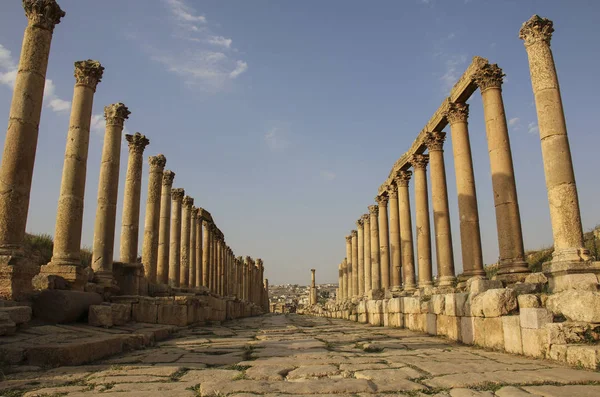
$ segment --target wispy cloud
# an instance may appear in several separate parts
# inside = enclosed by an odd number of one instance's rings
[[[467,56],[463,54],[464,55],[459,55],[451,56],[445,60],[445,70],[440,79],[442,82],[444,91],[447,91],[451,89],[457,81],[461,75],[467,61]]]
[[[320,173],[320,175],[324,180],[329,181],[333,181],[337,176],[334,172],[327,170],[322,170]]]
[[[281,152],[285,150],[290,147],[291,130],[289,123],[277,122],[272,122],[270,127],[264,136],[264,140],[267,146],[271,151],[276,152]]]
[[[210,36],[207,40],[208,43],[214,45],[223,47],[228,48],[230,48],[232,43],[232,39],[223,37],[224,36]]]
[[[538,124],[534,122],[530,122],[528,125],[528,133],[533,134],[535,134],[539,133],[539,129]]]
[[[514,118],[509,119],[508,124],[510,126],[514,126],[518,125],[518,124],[520,120],[520,119],[516,117]]]

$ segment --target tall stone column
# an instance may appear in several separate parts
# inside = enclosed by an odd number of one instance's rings
[[[169,259],[170,243],[171,221],[171,193],[172,185],[175,175],[174,171],[166,170],[163,172],[161,193],[160,210],[159,233],[158,246],[157,269],[157,282],[161,284],[168,284],[169,276]]]
[[[378,215],[379,213],[379,229],[380,257],[380,265],[381,289],[389,289],[390,285],[390,266],[389,243],[389,238],[388,207],[388,198],[387,194],[383,194],[376,197],[376,200],[379,206]]]
[[[443,132],[430,132],[425,143],[429,152],[432,204],[433,208],[436,248],[436,258],[438,273],[438,286],[450,286],[454,284],[455,280],[455,272],[450,220],[446,176],[443,149],[446,134]]]
[[[341,297],[343,289],[343,270],[341,262],[339,265],[338,263],[338,292],[336,295],[336,301],[339,302],[341,301]]]
[[[554,28],[551,20],[534,15],[522,25],[519,36],[524,42],[528,57],[531,78],[537,113],[542,152],[554,242],[553,262],[578,262],[591,260],[588,250],[584,248],[584,242],[578,196],[559,84],[550,43]]]
[[[244,298],[246,301],[250,301],[250,273],[251,259],[248,255],[244,259]]]
[[[203,221],[200,215],[203,209],[199,209],[198,214],[196,220],[196,235],[195,246],[196,254],[195,252],[196,264],[196,276],[195,287],[203,287],[203,264],[204,260],[203,249],[203,243],[204,239],[203,234]]]
[[[366,296],[371,289],[371,276],[372,272],[371,259],[371,237],[370,214],[363,214],[362,217],[363,221],[364,241],[364,247],[363,251],[364,255],[364,290]]]
[[[129,147],[129,154],[125,185],[122,220],[122,228],[120,248],[120,261],[124,263],[138,263],[138,245],[139,223],[140,202],[143,155],[143,151],[150,141],[144,136],[138,132],[133,135],[126,135],[126,139]]]
[[[211,292],[215,293],[219,292],[217,290],[217,254],[218,238],[219,240],[218,230],[214,224],[213,225],[211,240],[211,250],[210,273],[210,278]]]
[[[169,263],[169,285],[172,287],[179,287],[180,279],[181,246],[182,206],[182,202],[185,192],[183,188],[175,188],[171,190],[172,208],[170,238]]]
[[[181,252],[180,261],[180,275],[179,282],[181,288],[188,288],[190,279],[189,277],[190,267],[190,235],[191,215],[191,211],[194,201],[193,197],[185,196],[182,201],[181,231],[180,248]]]
[[[358,264],[357,268],[358,272],[358,296],[364,296],[365,292],[364,285],[365,287],[364,274],[364,223],[362,217],[356,221],[357,229],[357,233],[358,257]]]
[[[92,267],[95,277],[95,282],[104,287],[110,288],[114,285],[113,272],[113,259],[116,223],[116,211],[119,181],[121,142],[121,136],[124,126],[124,122],[128,117],[130,113],[126,106],[120,102],[104,107],[104,114],[106,123],[99,178],[97,207],[95,220],[92,259]]]
[[[316,305],[317,301],[316,296],[316,292],[315,273],[316,269],[311,269],[311,279],[310,298],[310,305]]]
[[[191,211],[190,232],[189,255],[189,288],[196,288],[196,273],[197,269],[196,260],[196,226],[198,214],[198,208],[192,206]]]
[[[418,277],[419,282],[418,285],[420,288],[432,286],[431,238],[429,214],[428,195],[426,171],[427,164],[429,160],[429,156],[424,154],[414,154],[411,160],[411,165],[413,166],[415,174],[415,208],[417,239]]]
[[[265,313],[269,313],[270,311],[269,292],[269,281],[268,279],[264,279],[264,289],[265,293],[264,302],[264,309]]]
[[[60,195],[58,205],[52,258],[49,264],[42,266],[39,273],[59,275],[69,281],[72,289],[83,290],[85,282],[80,254],[86,176],[90,129],[93,100],[97,85],[101,80],[104,69],[98,61],[89,60],[75,62],[75,83],[63,170]]]
[[[149,157],[149,164],[150,168],[148,182],[148,193],[146,207],[144,229],[144,237],[142,249],[142,262],[144,265],[145,273],[149,283],[157,283],[158,250],[161,198],[161,192],[163,180],[163,173],[166,163],[166,159],[164,155],[161,154]]]
[[[469,277],[478,275],[484,276],[480,231],[477,200],[469,136],[467,127],[468,111],[468,105],[464,103],[451,103],[446,117],[451,127],[451,131],[458,199],[463,267],[463,275]]]
[[[347,262],[346,257],[342,262],[342,268],[343,274],[342,272],[343,280],[342,278],[343,288],[342,295],[343,299],[348,299],[348,275]]]
[[[356,230],[351,230],[351,243],[352,265],[352,289],[353,293],[352,297],[356,297],[359,296],[359,289],[358,282],[359,284],[358,263],[358,234]]]
[[[402,267],[401,260],[400,237],[399,207],[398,202],[398,190],[396,184],[392,184],[388,187],[388,191],[390,214],[390,223],[389,227],[390,231],[390,253],[391,267],[390,286],[392,290],[397,291],[401,290],[402,280]]]
[[[352,254],[352,237],[353,236],[349,235],[345,237],[346,239],[346,247],[347,279],[348,283],[347,286],[347,290],[348,298],[351,299],[354,295],[353,284],[352,277],[353,279]]]
[[[209,264],[210,260],[210,246],[211,234],[210,225],[208,221],[203,219],[201,224],[204,226],[203,245],[204,245],[202,255],[202,285],[210,290],[210,284],[209,280],[210,274]]]
[[[0,168],[0,297],[15,300],[27,299],[32,292],[31,280],[37,272],[38,268],[23,257],[23,242],[25,235],[32,179],[36,152],[46,73],[53,31],[55,26],[65,14],[54,0],[43,1],[25,0],[22,4],[29,22],[25,30],[19,64],[16,76],[3,155]]]
[[[410,291],[416,289],[413,239],[412,223],[409,190],[409,181],[412,176],[412,172],[408,170],[404,170],[399,172],[395,179],[395,183],[398,189],[400,228],[401,252],[403,273],[404,277],[403,282],[403,290]]]
[[[379,206],[375,205],[372,205],[368,207],[370,215],[371,253],[371,285],[370,290],[376,292],[381,290],[381,279],[380,274],[381,270],[380,265],[380,257],[379,224]]]
[[[215,257],[216,259],[215,263],[216,267],[216,275],[215,290],[218,295],[222,295],[222,266],[222,248],[223,240],[220,234],[216,243],[216,253]]]

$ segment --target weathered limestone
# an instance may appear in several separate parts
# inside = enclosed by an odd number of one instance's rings
[[[189,260],[189,288],[196,288],[196,272],[197,268],[196,261],[196,226],[198,214],[198,208],[192,206],[190,214],[190,225]]]
[[[357,230],[351,230],[351,242],[352,264],[352,281],[351,279],[352,285],[353,297],[359,296],[359,282],[358,263],[359,259],[358,258],[358,234]]]
[[[426,169],[429,160],[429,156],[424,154],[417,154],[412,157],[411,161],[415,174],[415,210],[417,237],[418,278],[419,282],[418,284],[419,288],[432,286],[431,242],[429,212],[427,184]]]
[[[166,170],[163,172],[161,193],[160,210],[159,235],[158,244],[157,273],[157,282],[161,284],[168,284],[169,276],[169,260],[170,244],[171,222],[171,193],[172,185],[175,175],[174,171]]]
[[[106,124],[98,188],[98,197],[95,221],[92,260],[92,267],[94,271],[95,282],[106,288],[114,287],[113,268],[113,260],[116,218],[116,209],[118,193],[121,143],[121,136],[124,126],[124,122],[128,117],[130,113],[126,106],[120,102],[104,107],[104,113]]]
[[[378,218],[379,206],[375,205],[368,206],[370,216],[371,252],[371,282],[370,291],[377,291],[381,290],[380,265],[380,254],[379,229],[379,220]]]
[[[534,14],[520,29],[519,36],[524,42],[528,57],[531,78],[537,113],[542,152],[554,242],[553,262],[569,261],[576,262],[592,260],[588,250],[584,248],[581,218],[577,190],[558,79],[550,44],[553,30],[553,22]]]
[[[380,269],[381,289],[387,290],[390,286],[390,266],[389,243],[389,236],[388,213],[387,207],[388,203],[388,199],[387,192],[383,194],[379,195],[375,198],[379,207],[378,211],[379,231]]]
[[[169,262],[169,269],[168,284],[172,287],[179,287],[180,277],[181,242],[181,225],[182,201],[185,193],[184,189],[176,188],[171,190],[172,207],[171,222],[170,239]]]
[[[210,257],[210,242],[211,236],[210,225],[208,221],[203,219],[202,222],[202,226],[204,226],[205,230],[203,237],[203,242],[204,248],[202,252],[202,286],[209,288],[210,286],[209,275]]]
[[[191,232],[190,228],[191,224],[191,212],[194,200],[191,196],[185,196],[182,201],[181,231],[180,246],[180,277],[179,279],[180,287],[185,288],[189,288],[190,274],[190,238]]]
[[[404,290],[409,291],[416,289],[413,243],[410,203],[408,185],[413,172],[406,170],[399,172],[395,179],[395,183],[398,189],[400,228],[401,249],[403,276],[404,274],[403,285]]]
[[[348,269],[347,258],[343,258],[345,259],[342,261],[343,277],[343,290],[342,295],[343,299],[348,299],[349,295],[349,284]]]
[[[317,294],[315,280],[315,269],[311,269],[311,278],[310,301],[310,305],[316,305],[317,303]]]
[[[351,298],[354,296],[353,283],[352,278],[353,280],[353,273],[352,260],[353,262],[352,253],[352,237],[353,236],[349,235],[345,237],[346,241],[346,258],[347,280],[347,298]]]
[[[27,298],[32,291],[31,280],[38,270],[23,257],[22,247],[26,227],[32,178],[36,152],[39,126],[50,47],[54,28],[65,14],[54,0],[42,2],[30,0],[25,0],[22,4],[29,22],[24,33],[22,48],[16,76],[9,117],[9,121],[0,168],[0,296],[5,298],[19,300]]]
[[[138,263],[138,245],[139,223],[140,201],[142,172],[143,152],[149,141],[145,136],[138,132],[132,135],[126,135],[126,139],[129,147],[129,156],[126,176],[122,220],[122,228],[120,248],[120,261],[124,263]]]
[[[357,229],[357,246],[358,253],[357,258],[358,264],[357,268],[358,272],[357,279],[358,277],[358,296],[364,296],[365,292],[364,267],[364,222],[362,217],[356,221]]]
[[[164,155],[161,154],[149,157],[149,166],[148,191],[145,215],[144,232],[144,237],[142,249],[142,263],[144,264],[145,274],[149,283],[153,284],[157,282],[158,247],[159,241],[159,231],[161,200],[161,192],[163,181],[163,173],[166,163],[166,159]]]
[[[426,144],[429,152],[431,187],[431,195],[433,210],[436,241],[436,258],[438,273],[438,286],[447,286],[452,285],[455,281],[454,259],[451,232],[446,176],[443,152],[443,145],[446,134],[443,132],[430,132]]]
[[[525,261],[523,239],[510,142],[501,88],[504,74],[496,64],[491,65],[487,64],[475,76],[475,81],[479,87],[481,93],[483,105],[493,186],[499,248],[499,263],[498,274],[529,273],[528,265]]]
[[[370,214],[362,214],[363,223],[364,249],[364,290],[365,294],[371,290],[371,274],[372,270],[371,259],[371,237]]]
[[[50,263],[40,269],[40,273],[57,275],[70,282],[72,289],[83,290],[86,281],[83,271],[80,254],[82,228],[83,222],[84,199],[90,128],[93,100],[97,85],[101,80],[104,69],[98,61],[89,60],[75,62],[75,76],[76,82],[74,90],[65,156],[59,201],[58,206],[52,258]]]
[[[338,291],[336,294],[336,302],[340,302],[342,298],[343,284],[343,272],[342,263],[338,264]]]
[[[468,277],[477,275],[484,276],[480,231],[477,200],[469,136],[467,127],[468,105],[464,103],[450,103],[446,117],[451,127],[451,131],[458,199],[461,237],[461,244],[463,264],[463,275]]]
[[[398,188],[394,183],[388,186],[388,192],[390,212],[390,250],[391,268],[390,287],[392,290],[397,291],[401,289],[402,281],[402,266],[401,262],[400,229],[399,210],[398,197]]]
[[[202,246],[204,240],[203,235],[203,221],[200,214],[203,211],[200,207],[197,215],[195,227],[196,227],[196,233],[195,246],[196,254],[195,252],[196,266],[196,274],[195,287],[203,287],[203,262],[204,258],[203,251],[203,244]]]

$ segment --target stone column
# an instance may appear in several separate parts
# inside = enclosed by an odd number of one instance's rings
[[[352,293],[353,291],[352,297],[356,297],[359,296],[359,289],[358,282],[359,284],[358,263],[358,234],[356,230],[351,230],[351,243],[352,265]]]
[[[387,194],[376,196],[376,200],[379,206],[378,215],[379,213],[379,232],[380,254],[380,265],[381,289],[389,289],[390,285],[390,268],[389,241],[389,233],[388,212],[387,208],[388,204],[388,198]]]
[[[370,291],[376,292],[381,290],[380,265],[380,253],[379,228],[379,216],[378,218],[379,208],[377,205],[372,205],[368,207],[370,215],[371,253],[371,284]]]
[[[426,171],[427,164],[429,160],[429,156],[424,154],[415,154],[410,161],[415,173],[415,208],[417,239],[418,277],[419,282],[418,285],[420,288],[432,286],[431,241],[430,228],[428,194]]]
[[[223,240],[220,234],[216,243],[216,252],[215,259],[216,257],[215,266],[216,270],[215,291],[218,295],[222,295],[222,284],[221,286],[222,280],[222,248]]]
[[[198,214],[196,220],[196,236],[195,247],[196,251],[195,255],[196,261],[196,274],[195,287],[203,287],[203,265],[204,259],[203,252],[203,240],[204,242],[203,233],[203,220],[199,214],[204,210],[199,209]]]
[[[169,276],[169,258],[170,244],[171,222],[171,193],[172,185],[175,175],[174,171],[166,170],[163,172],[160,208],[159,236],[158,245],[157,272],[157,282],[161,284],[168,284]]]
[[[217,273],[216,261],[217,257],[216,256],[216,252],[218,241],[218,237],[219,239],[217,228],[213,223],[212,227],[211,238],[211,244],[210,267],[210,288],[211,292],[216,294],[217,292],[216,284],[217,276],[216,271]]]
[[[311,279],[310,298],[310,305],[314,305],[317,303],[316,294],[315,274],[316,269],[311,269]]]
[[[342,295],[343,299],[347,299],[348,297],[348,275],[347,262],[346,257],[342,262],[342,268],[343,274],[342,272],[343,280],[342,278],[343,288]]]
[[[395,179],[395,183],[398,189],[399,212],[402,265],[404,278],[403,281],[403,289],[410,292],[416,288],[415,275],[414,253],[412,224],[409,191],[408,185],[413,172],[406,170],[399,172]]]
[[[340,302],[343,289],[343,270],[341,262],[339,265],[338,263],[338,292],[336,295],[336,301],[339,302]]]
[[[397,291],[401,290],[402,280],[401,250],[400,248],[400,228],[399,217],[398,190],[396,184],[392,184],[388,187],[388,191],[390,214],[390,251],[391,267],[390,286],[392,290]]]
[[[38,134],[49,53],[54,27],[65,14],[54,0],[42,1],[24,0],[22,4],[29,22],[25,30],[19,64],[16,76],[3,155],[0,168],[0,297],[13,300],[27,299],[33,291],[31,280],[38,271],[38,267],[23,257],[23,242],[25,234]]]
[[[163,171],[166,164],[166,159],[164,155],[161,154],[149,157],[149,164],[150,168],[148,182],[148,193],[146,207],[144,229],[144,237],[142,249],[142,262],[144,265],[145,273],[149,283],[156,283],[158,257],[159,229],[160,220],[161,194],[163,175]]]
[[[551,20],[534,15],[520,28],[520,38],[523,39],[528,56],[530,72],[537,113],[542,152],[554,242],[553,262],[578,262],[591,260],[588,250],[584,248],[584,242],[578,196],[559,84],[550,43],[554,28]]]
[[[371,289],[371,276],[372,272],[371,259],[371,229],[370,218],[369,214],[363,214],[362,217],[363,221],[364,239],[364,250],[363,248],[364,256],[364,290],[366,296]]]
[[[189,277],[190,267],[190,235],[191,215],[191,211],[194,201],[193,197],[185,196],[182,201],[181,231],[180,248],[180,275],[179,282],[181,288],[188,288],[190,279]]]
[[[75,76],[76,82],[74,90],[62,178],[56,221],[53,250],[53,255],[50,263],[40,269],[40,273],[58,275],[69,281],[72,289],[83,290],[86,281],[83,272],[80,254],[86,176],[90,129],[93,101],[96,86],[101,79],[104,69],[98,61],[89,60],[75,62]]]
[[[116,211],[119,181],[121,142],[121,136],[125,121],[130,113],[126,106],[120,102],[104,107],[104,114],[106,123],[99,178],[98,195],[94,232],[92,260],[92,266],[95,276],[95,282],[104,287],[112,287],[114,283],[113,274],[113,260],[116,220]]]
[[[358,264],[357,268],[358,272],[358,296],[364,296],[365,292],[364,285],[365,287],[364,272],[364,223],[362,217],[356,221],[357,229],[357,233],[358,257]]]
[[[451,131],[458,199],[463,267],[463,275],[469,277],[478,275],[484,276],[480,231],[477,200],[470,144],[467,125],[468,111],[468,105],[463,103],[450,103],[448,112],[446,116],[451,127]]]
[[[455,280],[454,260],[451,231],[446,176],[443,149],[443,145],[446,134],[443,132],[430,132],[425,143],[429,152],[431,187],[432,192],[431,194],[434,220],[436,249],[436,258],[438,274],[438,286],[450,286],[454,284]]]
[[[249,280],[250,264],[251,258],[247,255],[244,259],[244,273],[243,271],[244,279],[244,300],[249,301],[250,299],[249,293],[250,291],[250,278]]]
[[[122,220],[122,228],[120,248],[120,261],[124,263],[138,263],[138,245],[139,223],[140,201],[142,172],[143,152],[149,141],[145,136],[138,132],[133,135],[126,135],[126,139],[129,147],[129,156],[126,176]]]
[[[208,221],[203,219],[202,224],[205,229],[203,239],[203,246],[204,244],[202,255],[202,285],[210,290],[210,268],[209,270],[210,256],[211,234],[210,225]]]
[[[264,307],[265,313],[269,313],[270,312],[269,295],[269,281],[268,279],[264,279],[264,288],[265,292],[264,303]]]
[[[190,232],[189,255],[189,288],[196,288],[196,272],[197,268],[196,261],[196,226],[198,214],[198,208],[192,206],[191,211]]]
[[[346,254],[347,282],[348,280],[347,289],[347,296],[350,300],[354,295],[353,287],[353,283],[352,279],[353,277],[352,258],[352,236],[346,236]]]
[[[169,263],[169,285],[172,287],[179,287],[180,277],[181,245],[181,226],[182,222],[181,218],[182,212],[182,202],[185,192],[183,188],[176,188],[171,190],[172,206],[170,238]]]

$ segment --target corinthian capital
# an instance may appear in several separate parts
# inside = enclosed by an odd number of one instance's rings
[[[183,199],[185,192],[183,188],[175,188],[171,190],[171,197],[173,201],[180,201]]]
[[[150,142],[145,135],[138,132],[134,133],[136,134],[131,135],[129,134],[125,135],[126,139],[128,143],[129,151],[138,154],[142,154],[145,148]]]
[[[393,184],[388,185],[387,188],[387,193],[389,198],[392,199],[397,199],[398,195],[398,190],[397,185],[392,183]]]
[[[396,186],[401,187],[408,187],[410,179],[411,179],[412,175],[412,171],[406,170],[401,170],[394,179]]]
[[[425,143],[426,146],[429,151],[438,151],[443,149],[443,145],[446,137],[446,133],[441,131],[432,132],[428,133]]]
[[[165,156],[161,154],[159,154],[155,156],[150,156],[148,160],[149,160],[150,169],[152,170],[157,169],[161,171],[163,170],[165,166],[167,161]]]
[[[172,186],[173,181],[176,174],[172,171],[170,170],[166,170],[163,172],[163,176],[162,183],[164,186]]]
[[[362,221],[363,219],[363,224],[370,221],[370,217],[369,214],[363,214],[361,217]]]
[[[448,110],[446,114],[446,118],[451,125],[458,122],[467,122],[469,111],[469,105],[465,103],[450,103]]]
[[[56,0],[23,0],[23,6],[30,25],[36,27],[48,30],[52,32],[56,24],[60,24],[60,19],[66,15],[65,13],[56,2]]]
[[[413,155],[410,161],[411,165],[416,169],[421,169],[425,170],[427,165],[429,161],[429,155],[423,154],[416,154],[414,155]]]
[[[364,221],[361,216],[361,218],[359,218],[356,222],[356,224],[359,229],[363,227],[364,225]]]
[[[373,215],[378,215],[379,211],[379,206],[377,205],[370,205],[368,208],[370,214]]]
[[[193,198],[189,196],[185,196],[182,201],[182,205],[185,207],[189,207],[190,208],[192,207],[194,203],[194,199]]]
[[[131,113],[126,106],[122,103],[116,103],[104,107],[104,114],[106,122],[106,125],[111,125],[124,126],[124,120],[129,118],[128,117]]]
[[[357,230],[351,230],[351,238],[358,237],[358,233]]]
[[[352,236],[350,235],[346,236],[345,237],[347,243],[351,243]]]
[[[489,88],[500,88],[503,82],[503,78],[505,75],[500,67],[496,64],[487,64],[480,68],[474,75],[474,81],[476,83],[482,92]]]
[[[98,83],[101,81],[103,75],[104,67],[98,61],[92,60],[85,60],[83,61],[78,61],[74,63],[75,68],[74,71],[74,76],[76,80],[76,85],[83,85],[89,87],[95,91]]]
[[[191,209],[191,215],[192,219],[197,219],[198,217],[198,213],[199,209],[197,207],[193,206]]]
[[[552,21],[546,18],[542,18],[538,15],[533,15],[529,20],[523,23],[519,33],[519,38],[524,40],[525,47],[540,42],[544,42],[548,45],[550,45],[551,38],[554,31]]]
[[[375,197],[375,200],[381,208],[387,206],[389,199],[390,198],[386,195],[388,194],[382,194]]]

